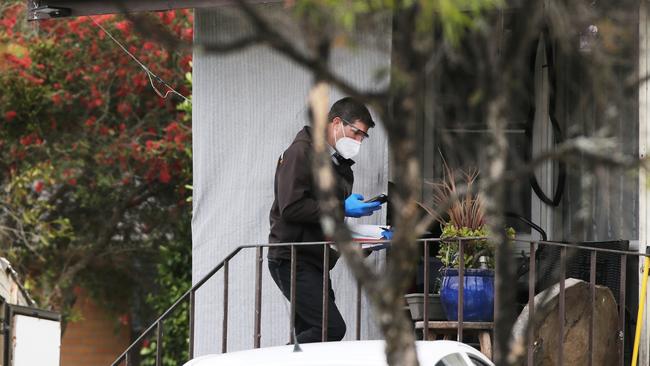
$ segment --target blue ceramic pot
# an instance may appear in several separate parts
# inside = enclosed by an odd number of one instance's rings
[[[463,307],[463,321],[490,322],[493,320],[494,303],[494,271],[489,269],[466,269],[464,276]],[[449,321],[458,321],[458,290],[459,284],[458,269],[446,269],[442,271],[443,275],[442,285],[440,293],[441,302],[446,315]]]

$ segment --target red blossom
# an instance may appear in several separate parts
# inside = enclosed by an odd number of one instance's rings
[[[80,296],[83,292],[83,289],[79,286],[74,286],[73,291],[73,292],[76,296]]]
[[[171,176],[170,174],[168,165],[165,163],[163,163],[160,168],[159,179],[161,183],[169,183],[170,179],[171,181]]]
[[[31,135],[28,135],[21,137],[19,141],[21,145],[28,146],[32,144],[33,139]]]
[[[7,111],[5,114],[5,119],[7,122],[11,122],[17,115],[17,112],[12,110],[13,111]]]
[[[17,17],[8,17],[0,20],[0,25],[8,31],[12,31],[10,30],[15,26]],[[10,32],[9,36],[13,35]]]
[[[30,68],[32,64],[32,60],[31,59],[28,55],[24,55],[24,56],[20,58],[8,53],[4,55],[7,61],[21,68],[26,69]]]
[[[174,142],[178,145],[181,150],[183,146],[181,146],[185,140],[186,136],[181,134],[178,135],[174,137]]]
[[[96,117],[92,116],[85,121],[85,125],[88,127],[92,127],[96,121]]]
[[[23,136],[19,139],[20,144],[26,147],[33,145],[39,145],[43,143],[43,140],[36,133],[33,133]]]
[[[44,185],[43,181],[39,180],[35,182],[34,183],[33,188],[36,193],[41,193],[44,187]]]
[[[99,50],[98,44],[94,43],[90,46],[89,54],[92,56],[96,56]]]
[[[60,105],[62,102],[62,98],[60,94],[58,93],[56,93],[51,96],[51,99],[54,105]]]
[[[73,186],[76,186],[77,184],[77,179],[75,178],[70,178],[68,181],[69,184]]]
[[[130,318],[128,314],[121,314],[123,315],[119,316],[119,321],[122,325],[126,326],[129,324],[129,320]],[[143,346],[144,346],[144,342],[149,340],[144,339],[146,340],[143,341]],[[147,346],[149,345],[145,346],[145,347],[149,347]]]
[[[187,55],[183,57],[180,62],[180,65],[184,70],[189,71],[191,68],[192,57],[191,55]]]
[[[172,121],[174,122],[169,123],[164,129],[168,134],[173,133],[180,131],[180,127],[178,123],[176,121]]]
[[[175,18],[175,12],[173,11],[169,11],[161,13],[160,12],[160,17],[162,22],[167,25],[171,24],[172,22]]]
[[[126,117],[130,115],[132,111],[131,107],[128,103],[124,102],[122,102],[117,105],[117,110],[122,116]]]
[[[37,85],[42,85],[44,81],[43,79],[35,77],[31,73],[27,72],[24,70],[18,70],[18,74],[21,78],[25,79],[30,82]]]
[[[126,36],[129,34],[131,25],[128,20],[124,20],[115,24],[115,27],[118,29]]]
[[[184,28],[181,33],[182,38],[187,41],[192,41],[193,39],[193,28]]]
[[[160,142],[155,141],[151,140],[148,140],[146,143],[145,147],[148,152],[150,152],[159,148],[160,146]]]

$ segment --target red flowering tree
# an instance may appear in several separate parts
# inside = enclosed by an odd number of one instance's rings
[[[89,17],[40,22],[37,27],[26,22],[24,1],[0,4],[0,198],[0,255],[8,257],[23,276],[26,284],[41,306],[66,312],[75,299],[75,287],[86,287],[99,299],[132,298],[133,286],[140,285],[161,247],[175,245],[190,248],[188,193],[185,187],[191,183],[191,146],[189,105],[173,95],[164,100],[151,89],[149,76],[110,39]],[[190,95],[190,54],[167,50],[156,43],[140,39],[129,21],[113,16],[98,16],[93,19],[113,34],[154,73],[185,95]],[[188,10],[158,13],[160,23],[185,40],[192,39],[192,15]],[[125,302],[108,301],[109,305],[125,309]]]

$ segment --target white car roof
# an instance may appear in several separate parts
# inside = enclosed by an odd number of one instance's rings
[[[374,341],[354,341],[301,344],[302,352],[293,352],[293,345],[264,348],[220,354],[202,356],[188,362],[183,366],[387,366],[384,350],[385,342],[381,340]],[[452,366],[461,365],[472,365],[467,357],[468,354],[482,361],[486,365],[493,366],[493,363],[477,350],[465,344],[453,341],[420,341],[416,343],[420,366],[433,366],[444,357],[459,352],[467,362],[463,362],[448,364]]]

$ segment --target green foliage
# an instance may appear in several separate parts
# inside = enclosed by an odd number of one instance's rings
[[[351,34],[359,24],[371,17],[414,8],[418,9],[415,20],[418,33],[428,36],[433,29],[438,28],[442,29],[444,39],[455,46],[468,30],[479,26],[484,22],[487,12],[503,6],[504,0],[409,0],[405,1],[381,0],[356,1],[352,0],[328,0],[322,1],[306,0],[286,1],[288,4],[295,4],[294,10],[297,15],[306,19],[315,24],[327,24],[334,21],[337,28]]]
[[[419,16],[417,20],[417,27],[420,32],[425,33],[430,31],[432,27],[436,25],[436,20],[439,20],[443,33],[444,39],[453,45],[457,45],[460,40],[467,30],[480,26],[485,20],[485,12],[491,10],[499,8],[504,4],[504,0],[420,0],[416,2],[420,8]]]
[[[495,264],[494,258],[496,246],[488,240],[490,233],[486,226],[482,226],[476,229],[465,227],[459,228],[450,222],[443,226],[442,239],[457,239],[455,240],[444,240],[441,242],[440,251],[438,256],[441,260],[444,266],[450,268],[457,268],[460,264],[459,239],[463,239],[464,259],[465,268],[480,268],[481,264],[479,261],[480,256],[485,256],[487,260],[487,268],[493,269]],[[514,228],[510,227],[506,229],[506,237],[514,240],[515,234]]]
[[[178,242],[171,242],[167,245],[160,247],[160,260],[157,266],[157,274],[156,283],[159,287],[159,291],[155,294],[151,294],[147,297],[147,301],[157,314],[161,314],[167,309],[191,287],[191,245],[185,241]],[[164,335],[163,340],[163,366],[177,366],[180,360],[189,360],[189,308],[188,303],[184,302],[179,307],[163,324]],[[157,344],[154,340],[141,349],[142,366],[155,366],[155,360]],[[180,223],[179,231],[185,231],[189,239],[191,232],[188,215],[186,223]]]
[[[465,268],[479,268],[480,264],[478,258],[485,255],[488,259],[488,268],[494,268],[494,245],[490,243],[485,239],[479,239],[475,240],[463,240],[464,250],[464,260]],[[454,225],[450,223],[443,226],[443,231],[441,238],[446,239],[469,238],[486,238],[488,235],[487,229],[483,226],[477,229],[472,229],[465,227],[458,228]],[[459,252],[459,240],[446,240],[441,243],[440,251],[438,256],[445,267],[458,267],[460,259]]]

